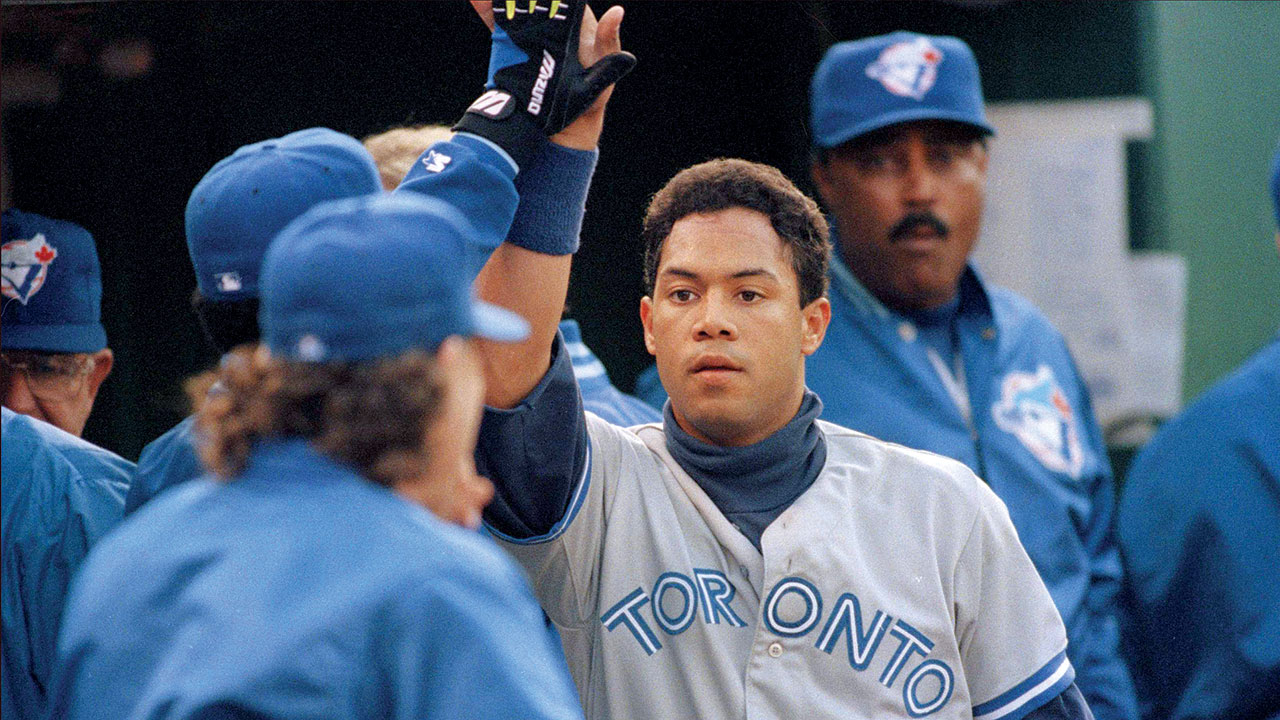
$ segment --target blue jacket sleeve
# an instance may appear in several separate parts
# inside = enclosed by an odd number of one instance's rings
[[[499,246],[508,233],[515,214],[518,198],[514,182],[517,170],[498,149],[486,140],[464,133],[458,133],[451,140],[435,143],[417,161],[393,193],[415,193],[449,203],[472,225],[468,234],[468,263],[473,276],[477,274],[493,251]]]
[[[477,449],[477,470],[495,484],[495,498],[485,511],[485,520],[491,530],[506,538],[529,542],[550,534],[565,517],[573,494],[586,469],[589,442],[582,403],[570,360],[561,335],[554,341],[551,367],[540,382],[519,405],[511,409],[485,408]]]
[[[1098,460],[1098,471],[1094,477],[1086,479],[1090,486],[1091,512],[1087,523],[1080,532],[1090,559],[1090,580],[1085,607],[1087,617],[1083,633],[1079,627],[1072,630],[1072,641],[1078,643],[1083,639],[1083,646],[1069,651],[1077,672],[1077,683],[1083,688],[1090,707],[1100,720],[1135,720],[1138,716],[1134,688],[1129,671],[1120,653],[1120,641],[1118,597],[1121,586],[1122,566],[1115,534],[1115,501],[1114,480],[1100,429],[1091,406],[1087,389],[1077,380],[1082,406],[1080,414],[1090,451]],[[1072,370],[1077,379],[1081,377],[1072,360]]]

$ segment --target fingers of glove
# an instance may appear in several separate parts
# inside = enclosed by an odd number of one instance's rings
[[[616,81],[624,76],[635,66],[636,58],[628,52],[621,52],[598,60],[591,68],[579,71],[574,77],[564,79],[564,91],[559,102],[554,118],[548,118],[547,128],[549,134],[553,134],[565,128],[589,110],[593,105]]]

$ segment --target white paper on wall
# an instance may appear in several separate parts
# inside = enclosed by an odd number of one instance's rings
[[[1150,137],[1153,118],[1149,102],[1142,98],[991,104],[987,113],[998,134],[992,141],[983,232],[973,260],[987,279],[1022,294],[1039,307],[1065,336],[1089,388],[1098,418],[1105,425],[1134,414],[1172,414],[1179,405],[1185,297],[1185,268],[1176,257],[1134,258],[1129,250],[1125,142]]]

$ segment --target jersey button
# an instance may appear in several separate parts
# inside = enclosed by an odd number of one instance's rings
[[[910,343],[915,341],[918,333],[914,325],[910,322],[904,321],[898,325],[898,333],[903,341]]]
[[[777,658],[781,656],[783,652],[783,648],[779,642],[773,642],[768,647],[767,651],[770,656],[774,658]]]

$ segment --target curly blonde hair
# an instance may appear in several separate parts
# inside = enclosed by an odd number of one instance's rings
[[[201,461],[221,479],[232,479],[243,470],[254,444],[261,439],[298,437],[309,440],[318,451],[355,467],[366,478],[387,486],[424,474],[428,461],[426,434],[440,404],[442,390],[433,357],[423,351],[410,351],[392,358],[364,363],[302,363],[272,358],[265,350],[246,345],[227,355],[219,368],[188,381],[187,390],[195,405]]]

